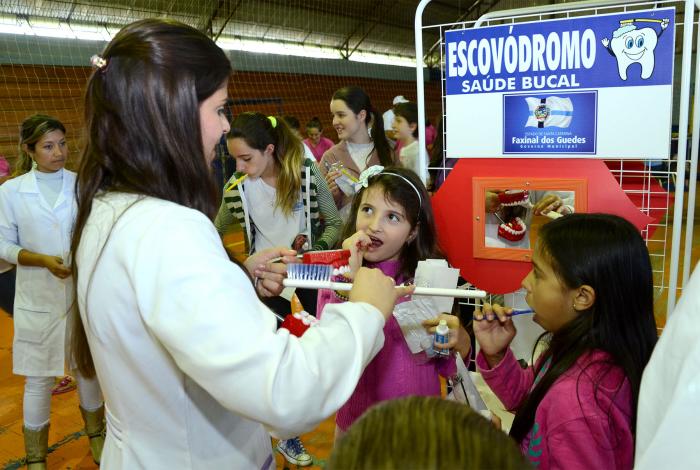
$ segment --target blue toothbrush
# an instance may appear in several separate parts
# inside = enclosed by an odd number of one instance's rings
[[[527,309],[523,310],[514,310],[510,313],[506,315],[509,317],[520,315],[534,313],[534,309]],[[472,318],[477,321],[481,321],[485,319],[485,317],[481,319],[480,319]]]

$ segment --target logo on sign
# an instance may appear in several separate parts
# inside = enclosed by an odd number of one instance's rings
[[[535,127],[542,128],[551,127],[568,128],[572,121],[574,108],[571,99],[554,96],[545,98],[527,97],[525,100],[530,111],[525,127]]]
[[[603,45],[617,60],[619,77],[623,80],[627,80],[627,70],[633,64],[638,63],[641,67],[641,78],[646,80],[652,76],[655,63],[655,57],[654,53],[659,39],[668,26],[669,19],[631,19],[620,21],[620,27],[614,31],[612,41],[605,37],[601,41]],[[661,28],[658,34],[655,29],[648,27],[639,29],[634,23],[659,23]]]

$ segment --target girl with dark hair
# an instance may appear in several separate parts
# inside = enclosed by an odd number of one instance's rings
[[[363,89],[355,86],[348,86],[335,91],[330,106],[334,126],[341,142],[327,151],[322,157],[320,167],[343,218],[347,217],[354,193],[352,186],[352,179],[356,179],[362,171],[373,165],[394,166],[395,157],[385,136],[382,115],[375,110]]]
[[[308,137],[303,141],[313,154],[317,162],[320,162],[324,153],[330,149],[334,145],[333,141],[327,138],[322,135],[323,127],[318,117],[313,117],[306,125],[306,132]]]
[[[351,279],[360,266],[377,268],[394,279],[397,285],[412,280],[419,260],[440,257],[432,209],[425,187],[416,174],[405,168],[372,166],[360,175],[360,188],[353,201],[348,222],[345,229],[343,247],[351,251],[350,272],[335,279],[341,282],[347,278]],[[336,415],[336,440],[371,406],[380,401],[408,395],[440,395],[439,375],[446,377],[454,374],[456,367],[455,360],[433,359],[424,363],[419,363],[409,349],[396,319],[392,316],[385,325],[385,342],[383,348],[365,370],[353,395]],[[319,311],[328,303],[342,302],[344,298],[340,293],[324,290],[319,292]],[[460,344],[459,350],[469,349],[468,345]],[[467,335],[458,335],[465,341]]]
[[[549,340],[545,351],[532,368],[521,369],[508,345],[516,334],[508,308],[487,305],[475,311],[474,331],[481,350],[477,358],[477,365],[487,383],[507,408],[517,413],[509,434],[520,444],[522,452],[540,469],[556,468],[579,469],[604,468],[632,469],[633,461],[636,407],[642,373],[656,341],[656,329],[653,313],[652,273],[648,252],[640,234],[629,222],[616,216],[604,214],[570,214],[546,224],[540,229],[532,258],[533,269],[523,281],[527,301],[534,311],[534,320],[546,330]]]
[[[36,470],[46,468],[51,397],[55,376],[63,376],[70,335],[68,318],[72,317],[73,292],[74,286],[68,261],[70,257],[70,238],[76,211],[74,196],[76,174],[64,168],[68,155],[64,125],[54,117],[37,114],[24,120],[20,129],[20,153],[15,178],[0,186],[0,258],[18,266],[14,307],[13,373],[25,376],[23,404],[24,436],[28,468]],[[77,373],[76,377],[79,391],[80,407],[94,460],[99,463],[104,441],[104,408],[99,385],[96,380]]]
[[[420,174],[420,168],[419,161],[420,151],[418,137],[418,111],[416,103],[405,102],[393,105],[394,119],[392,123],[392,127],[395,132],[396,138],[401,145],[398,151],[398,159],[403,167],[413,170],[416,174]]]
[[[284,437],[311,429],[347,400],[360,374],[381,343],[384,318],[390,314],[396,294],[393,280],[369,269],[361,272],[350,304],[329,309],[325,319],[299,339],[282,330],[276,333],[275,315],[260,302],[257,294],[279,294],[285,266],[271,259],[295,260],[294,250],[274,248],[249,257],[243,265],[229,260],[212,220],[216,212],[216,191],[209,169],[218,141],[230,128],[224,113],[231,66],[225,53],[204,33],[176,21],[149,19],[126,25],[92,62],[96,69],[88,80],[85,105],[87,134],[77,185],[77,220],[71,247],[79,313],[74,330],[74,354],[84,374],[97,374],[107,397],[107,435],[102,462],[102,469],[173,468],[270,468],[274,463],[268,429]]]

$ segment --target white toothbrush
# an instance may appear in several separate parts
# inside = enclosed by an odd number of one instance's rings
[[[334,282],[330,280],[333,273],[333,267],[329,265],[307,264],[289,264],[287,267],[287,278],[282,282],[286,287],[290,287],[312,289],[328,289],[340,291],[350,291],[354,285],[350,283]],[[440,288],[416,287],[412,295],[436,296],[462,298],[485,298],[487,294],[484,290],[473,290]]]

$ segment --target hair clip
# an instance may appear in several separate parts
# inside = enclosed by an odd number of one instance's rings
[[[379,174],[384,170],[384,167],[380,165],[374,165],[367,168],[359,175],[357,183],[355,184],[357,192],[361,188],[367,188],[369,184],[369,180],[370,178]]]
[[[273,128],[276,128],[277,126],[277,119],[273,116],[267,116],[267,117],[271,124]]]
[[[107,66],[107,62],[105,59],[98,55],[94,55],[90,58],[90,62],[93,67],[100,70],[105,70],[103,69]]]

